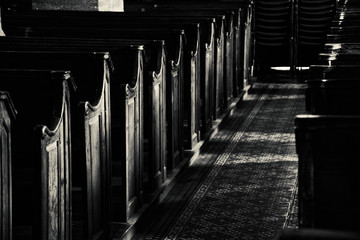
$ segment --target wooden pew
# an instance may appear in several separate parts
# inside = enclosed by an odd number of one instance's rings
[[[168,119],[179,118],[179,132],[183,132],[184,136],[180,135],[179,140],[183,139],[183,147],[190,149],[194,147],[200,140],[200,126],[201,122],[200,113],[200,60],[200,24],[189,24],[186,28],[186,34],[182,29],[162,28],[158,27],[154,28],[118,29],[96,29],[90,31],[82,28],[70,33],[65,29],[63,36],[90,37],[95,37],[94,30],[98,36],[106,39],[110,38],[115,39],[131,39],[130,42],[134,39],[162,39],[165,41],[167,56],[167,79],[169,93],[166,95],[169,97],[167,102],[177,101],[179,95],[183,100],[184,105],[178,107],[183,114],[176,116],[169,105],[168,115]],[[184,66],[179,66],[183,73],[183,79],[180,80],[179,88],[175,88],[174,84],[176,83],[174,79],[176,70],[175,66],[180,64]],[[170,169],[177,165],[174,163],[170,163]],[[171,143],[172,134],[170,134],[168,142]],[[163,107],[165,110],[165,101]],[[59,32],[55,28],[54,31]],[[184,122],[182,127],[181,122]],[[183,48],[183,52],[180,50]]]
[[[236,92],[238,87],[234,87],[234,84],[238,84],[234,80],[236,68],[234,57],[235,50],[234,45],[235,45],[234,32],[234,12],[228,12],[228,13],[217,11],[212,11],[197,9],[174,9],[170,7],[168,8],[160,8],[139,12],[126,12],[125,16],[142,17],[146,16],[157,17],[179,17],[208,18],[215,18],[215,50],[215,71],[214,88],[213,111],[214,119],[218,118],[225,109],[231,104],[234,93],[234,88]]]
[[[359,64],[359,59],[360,55],[358,52],[357,54],[355,50],[351,53],[340,53],[342,52],[336,53],[320,53],[319,55],[319,59],[318,63],[321,65],[326,65],[326,64],[330,66],[343,65],[352,65]]]
[[[224,13],[204,11],[197,9],[192,10],[188,9],[182,11],[178,9],[158,9],[155,11],[148,11],[139,13],[135,12],[127,12],[125,16],[140,16],[169,17],[179,17],[208,18],[215,18],[215,40],[214,44],[215,58],[214,60],[215,74],[213,89],[214,89],[214,94],[212,102],[212,110],[214,119],[218,118],[226,107],[232,102],[233,94],[234,71],[237,69],[234,65],[234,38],[233,27],[234,17],[232,13],[226,14]]]
[[[345,78],[355,78],[359,75],[360,71],[360,65],[347,64],[332,66],[326,65],[322,65],[318,64],[320,65],[310,65],[309,74],[313,78],[324,78],[328,79]]]
[[[221,2],[187,2],[186,4],[173,2],[164,2],[153,4],[149,4],[144,8],[147,10],[153,8],[160,9],[167,8],[167,6],[172,6],[176,9],[185,9],[189,12],[189,9],[201,9],[214,11],[218,10],[219,11],[234,11],[237,16],[236,18],[238,23],[236,28],[236,32],[240,32],[242,38],[241,43],[243,43],[247,46],[244,48],[236,48],[238,49],[245,50],[245,54],[240,55],[245,56],[246,60],[244,63],[248,69],[244,70],[246,74],[246,78],[248,77],[252,62],[250,58],[254,55],[252,46],[253,42],[252,37],[252,29],[253,25],[252,18],[253,11],[252,4],[248,1],[242,1],[240,2],[228,2],[225,4]],[[12,18],[13,16],[26,14],[27,11],[23,9],[15,11],[11,10],[16,6],[9,6],[3,15],[5,19],[9,17]],[[138,7],[139,3],[128,2],[125,7],[126,9],[125,13],[132,11],[141,11],[142,7]],[[5,25],[11,21],[5,20]],[[240,77],[236,79],[243,79],[240,75]]]
[[[82,212],[77,211],[73,213],[77,220],[84,222],[86,232],[84,234],[88,239],[95,227],[93,224],[100,224],[105,227],[103,235],[109,236],[111,195],[111,146],[110,79],[110,70],[112,67],[110,63],[110,57],[108,53],[86,53],[74,52],[70,53],[48,52],[0,52],[0,58],[4,62],[2,68],[23,69],[64,69],[71,70],[76,81],[77,89],[72,95],[71,102],[72,107],[71,112],[72,119],[71,124],[73,127],[72,138],[76,144],[72,145],[73,153],[73,170],[80,173],[73,178],[73,189],[80,189],[74,192],[74,200],[79,194],[79,205],[84,207]],[[91,210],[97,204],[97,211]],[[97,193],[98,197],[93,194]],[[99,169],[95,168],[96,165]]]
[[[305,228],[301,229],[286,229],[282,232],[280,238],[279,236],[279,240],[356,240],[360,238],[360,234],[356,232],[346,231],[342,231],[328,230],[320,229]]]
[[[0,198],[0,208],[1,206],[0,215],[1,222],[0,231],[0,235],[3,239],[7,239],[12,240],[12,153],[11,148],[12,144],[12,125],[16,118],[16,110],[14,106],[10,96],[8,92],[0,91],[0,124],[1,122],[0,131],[1,156],[0,163],[0,175],[1,183],[0,187],[1,191]]]
[[[7,27],[3,26],[7,35],[25,35],[24,31],[31,36],[38,36],[42,34],[46,35],[43,29],[39,30],[40,27],[50,27],[55,25],[70,28],[102,28],[106,26],[109,28],[143,28],[149,26],[153,26],[170,27],[184,29],[189,24],[200,23],[201,31],[201,49],[202,67],[203,71],[201,74],[202,84],[201,88],[202,108],[202,121],[201,134],[204,135],[212,127],[214,90],[214,84],[215,64],[214,60],[215,54],[214,48],[215,44],[215,18],[193,17],[183,17],[179,18],[169,17],[152,17],[128,16],[118,13],[103,13],[85,12],[79,15],[77,12],[52,12],[48,15],[45,10],[34,14],[29,13],[18,16],[9,16],[5,22],[7,22]]]
[[[168,94],[166,94],[166,88],[164,79],[165,73],[161,74],[161,94],[157,97],[161,97],[161,102],[165,102],[165,96],[169,96],[167,100],[174,103],[168,105],[167,117],[169,129],[165,135],[165,116],[166,104],[160,104],[164,107],[158,110],[162,111],[161,117],[162,127],[162,133],[158,136],[162,138],[162,142],[166,142],[164,138],[167,136],[168,152],[168,166],[176,166],[176,164],[182,160],[183,151],[182,138],[183,126],[182,121],[183,117],[182,112],[183,107],[182,102],[182,90],[181,86],[183,81],[182,75],[183,61],[183,42],[182,35],[177,35],[177,40],[178,42],[173,49],[169,49],[171,54],[170,57],[174,57],[174,60],[170,60],[167,65],[169,69],[167,70]],[[91,47],[83,46],[79,42],[84,41],[79,39],[61,40],[62,42],[61,47],[70,47],[74,44],[80,45],[79,48],[91,50],[94,46],[95,48],[101,50],[109,49],[113,51],[121,58],[117,50],[135,43],[145,44],[150,53],[153,52],[153,56],[152,59],[157,60],[155,56],[157,52],[160,54],[159,59],[164,57],[164,49],[163,42],[150,40],[114,40],[109,39],[105,40],[93,39],[87,39],[88,44]],[[41,38],[37,38],[29,40],[19,40],[19,38],[15,38],[14,40],[7,38],[9,43],[13,45],[18,43],[23,45],[22,41],[30,41],[34,50],[34,46],[42,48],[41,44],[50,45],[59,40]],[[153,160],[161,162],[154,165],[164,166],[164,162],[166,157],[165,144],[162,144],[161,159],[155,159]],[[153,72],[149,72],[146,76],[146,83],[147,83],[158,74],[153,75]],[[155,67],[164,71],[165,71],[165,66],[161,68],[161,64]],[[155,146],[146,149],[150,149],[153,150],[158,148]],[[151,59],[151,55],[148,55],[147,59]],[[148,71],[154,71],[156,69],[151,69],[153,66]],[[165,168],[161,173],[165,174]],[[150,50],[152,45],[155,49]],[[149,64],[145,64],[146,69]],[[146,122],[151,126],[151,122]],[[140,121],[141,126],[144,124]],[[138,130],[142,134],[143,131]],[[141,136],[140,141],[143,142]],[[157,50],[156,48],[161,48]]]
[[[63,30],[61,34],[57,30],[58,26],[63,26],[64,30],[74,28],[91,28],[91,32],[95,27],[103,28],[104,24],[109,28],[116,28],[129,29],[149,27],[150,28],[158,28],[159,26],[169,28],[178,28],[187,30],[190,27],[192,31],[194,24],[198,23],[201,19],[179,18],[175,20],[170,20],[173,18],[163,18],[159,19],[154,17],[150,18],[133,19],[133,17],[128,17],[116,14],[107,14],[106,16],[102,15],[93,15],[100,19],[96,23],[97,25],[93,24],[89,24],[89,16],[80,20],[77,26],[73,26],[65,21],[66,22],[56,23],[57,27],[51,31],[46,27],[40,27],[41,23],[36,22],[34,19],[35,23],[31,28],[26,35],[37,36],[46,36],[51,33],[53,35],[59,33],[59,35],[63,35]],[[201,47],[200,56],[202,60],[200,64],[202,69],[201,76],[201,96],[203,104],[201,109],[202,123],[202,134],[212,127],[212,117],[211,106],[213,93],[212,89],[215,69],[214,68],[214,44],[215,32],[214,19],[204,19],[201,24]],[[24,29],[19,32],[7,32],[10,34],[15,34],[24,35],[21,33]],[[26,23],[29,20],[26,18],[25,25],[31,23]],[[125,24],[130,22],[132,24]]]
[[[355,104],[357,101],[356,97],[358,93],[357,91],[359,86],[357,77],[359,73],[360,69],[359,65],[357,65],[357,59],[356,54],[325,53],[319,55],[319,65],[311,65],[310,67],[309,74],[310,78],[306,81],[308,86],[306,90],[306,110],[314,114],[358,114],[357,108]]]
[[[71,138],[69,86],[68,80],[72,77],[69,72],[59,71],[24,71],[18,70],[0,70],[1,83],[0,88],[10,93],[17,112],[16,120],[12,124],[12,138],[10,150],[13,158],[12,205],[13,239],[67,239],[71,239],[71,158]],[[22,225],[27,234],[21,235],[19,229]]]
[[[360,92],[360,82],[358,79],[342,78],[338,78],[336,79],[313,79],[307,81],[307,86],[305,95],[306,105],[306,110],[313,114],[322,114],[345,115],[360,115],[360,110],[357,103]]]
[[[111,80],[111,118],[112,156],[114,169],[112,178],[114,182],[113,187],[113,218],[119,221],[127,221],[142,206],[144,189],[143,174],[148,173],[150,179],[151,174],[144,170],[144,140],[143,136],[144,132],[143,119],[143,64],[142,45],[135,45],[131,48],[129,43],[115,40],[108,41],[94,40],[71,39],[39,38],[7,38],[0,38],[1,45],[0,49],[17,49],[25,51],[29,49],[40,51],[80,51],[78,50],[87,51],[102,50],[106,49],[110,50],[115,71],[112,75]],[[148,76],[155,77],[162,76],[162,72],[155,73]],[[164,178],[165,168],[160,172],[160,176]],[[149,167],[148,171],[154,165],[149,163],[145,165]],[[160,161],[157,166],[164,166]],[[161,159],[154,159],[155,162]],[[152,186],[148,182],[147,185]]]
[[[250,69],[251,69],[254,55],[252,29],[254,24],[253,20],[253,6],[251,2],[247,1],[226,2],[226,3],[219,1],[203,1],[205,2],[193,1],[180,2],[172,1],[156,1],[155,3],[151,2],[128,2],[125,6],[125,12],[139,12],[156,11],[160,9],[164,10],[175,9],[179,11],[189,11],[190,9],[194,9],[198,11],[202,11],[210,13],[217,12],[215,13],[234,12],[235,14],[234,23],[234,27],[236,59],[233,60],[237,63],[238,69],[235,73],[235,79],[239,80],[240,91],[245,88],[247,84],[249,84]]]
[[[150,3],[139,3],[135,2],[127,3],[125,7],[126,12],[127,11],[148,11],[154,9],[168,9],[170,8],[178,10],[188,11],[189,9],[193,9],[210,12],[217,12],[222,13],[231,11],[235,13],[234,23],[235,31],[235,44],[239,44],[235,47],[235,51],[240,51],[236,53],[237,60],[235,62],[240,63],[239,71],[235,75],[239,82],[240,89],[243,89],[250,84],[250,77],[254,54],[253,42],[254,40],[252,35],[253,27],[253,5],[248,1],[225,2],[227,3],[210,1],[210,2],[189,1],[185,2],[164,1],[158,2],[157,0],[156,4]]]
[[[178,29],[174,31],[173,27],[168,28],[156,26],[149,26],[145,29],[143,25],[137,28],[125,29],[116,28],[112,29],[108,28],[91,28],[93,29],[81,28],[73,29],[56,27],[52,28],[48,28],[41,30],[42,34],[48,36],[74,37],[83,38],[124,39],[164,39],[166,43],[166,47],[168,58],[167,65],[168,91],[175,92],[174,85],[176,76],[179,76],[184,88],[178,88],[176,94],[180,96],[185,95],[191,98],[184,98],[185,106],[177,106],[185,113],[175,116],[170,110],[168,119],[181,118],[175,121],[184,122],[184,126],[177,124],[178,132],[184,132],[184,136],[180,136],[184,141],[184,147],[190,149],[194,147],[200,140],[200,126],[201,122],[200,113],[200,39],[200,25],[195,24],[188,24],[186,28],[186,36],[183,30]],[[183,64],[184,76],[173,74],[171,72],[176,73],[177,69],[181,69]],[[183,47],[184,49],[183,56],[180,55]],[[168,96],[174,96],[170,92]],[[168,98],[168,103],[172,100]],[[172,135],[168,136],[171,140]],[[173,100],[177,101],[178,97]],[[181,61],[182,57],[184,62]],[[171,167],[173,164],[169,164]]]
[[[299,159],[299,228],[317,228],[348,231],[358,231],[358,222],[360,211],[355,194],[356,190],[360,187],[360,179],[358,176],[359,162],[356,157],[359,153],[360,135],[360,116],[309,115],[298,115],[295,120],[296,147]]]

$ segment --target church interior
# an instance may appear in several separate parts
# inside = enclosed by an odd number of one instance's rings
[[[360,94],[360,32],[360,1],[355,0],[49,0],[0,0],[0,240],[221,240],[360,240],[360,204],[356,193],[360,186],[358,157],[360,153],[360,112],[357,98]]]

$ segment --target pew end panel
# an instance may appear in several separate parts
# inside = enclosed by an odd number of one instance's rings
[[[360,179],[358,174],[358,170],[360,165],[356,158],[360,153],[359,149],[360,137],[360,116],[310,115],[298,115],[295,119],[296,149],[299,157],[299,227],[304,228],[318,228],[349,231],[358,231],[357,220],[359,218],[360,210],[357,204],[358,200],[353,189],[358,189],[360,185]]]
[[[108,80],[103,82],[102,94],[98,102],[93,103],[87,102],[80,102],[79,107],[80,113],[83,117],[84,145],[85,161],[82,165],[83,177],[84,179],[82,188],[84,209],[83,213],[84,219],[84,233],[86,239],[100,239],[110,235],[111,223],[110,219],[111,209],[111,156],[111,146],[110,101],[110,79],[104,78]]]
[[[134,46],[130,52],[127,59],[118,60],[114,59],[115,67],[114,77],[111,79],[116,79],[119,81],[113,81],[112,94],[112,122],[113,162],[114,171],[113,172],[113,179],[117,179],[119,185],[113,185],[113,221],[129,222],[134,216],[136,212],[142,205],[144,196],[143,181],[144,158],[143,153],[143,144],[144,139],[143,134],[143,96],[142,92],[144,75],[143,70],[143,53],[144,47],[142,46]],[[121,71],[129,67],[129,58],[132,59],[133,66],[131,67],[131,71]]]
[[[201,126],[201,135],[203,139],[211,128],[213,123],[213,100],[214,88],[213,86],[215,78],[215,40],[215,18],[210,22],[200,24],[204,30],[202,32],[202,40],[201,53],[203,61],[201,63],[201,70],[202,68],[201,76],[200,95],[202,104],[201,109],[201,115],[202,119]]]
[[[14,159],[13,164],[13,189],[12,193],[13,221],[13,239],[47,239],[49,235],[57,239],[71,239],[71,191],[70,187],[71,179],[71,153],[69,87],[68,82],[71,78],[70,72],[52,71],[18,70],[0,70],[0,76],[2,80],[1,88],[6,90],[12,95],[18,114],[13,126],[13,135],[11,145],[11,151]],[[52,166],[51,174],[46,174],[48,169],[41,169],[42,166]],[[18,88],[20,84],[24,88]],[[24,232],[18,232],[20,228]],[[48,90],[44,92],[44,88]]]
[[[149,48],[153,50],[152,58],[155,60],[156,66],[152,68],[156,70],[151,70],[145,65],[147,75],[144,76],[144,86],[145,90],[144,95],[145,100],[144,107],[144,116],[147,122],[144,124],[145,140],[149,141],[144,146],[145,156],[148,151],[148,157],[144,156],[144,187],[147,195],[151,195],[160,190],[166,179],[166,100],[166,64],[165,41],[158,41],[162,46],[158,48],[154,48],[150,46],[145,46],[145,48]]]
[[[42,159],[34,169],[36,178],[35,183],[38,181],[37,185],[40,192],[34,191],[42,197],[39,202],[37,214],[39,214],[40,232],[33,231],[36,236],[41,236],[41,239],[71,239],[72,233],[72,200],[71,195],[72,177],[71,166],[72,162],[71,155],[71,129],[70,98],[68,82],[63,82],[64,87],[55,93],[62,97],[61,101],[53,113],[55,126],[50,126],[38,125],[35,129],[36,159]]]
[[[190,77],[185,78],[191,81],[185,81],[184,97],[185,107],[185,114],[184,123],[185,127],[184,134],[184,148],[191,149],[201,140],[200,132],[201,118],[201,113],[200,115],[201,107],[200,89],[201,79],[201,71],[200,67],[201,63],[201,57],[200,53],[201,49],[200,36],[200,24],[196,24],[195,31],[193,31],[193,37],[190,39],[195,39],[192,44],[193,45],[189,50],[189,46],[184,54],[189,56],[185,58],[185,74],[190,73]],[[190,31],[186,31],[188,37]],[[189,93],[191,97],[187,97]]]

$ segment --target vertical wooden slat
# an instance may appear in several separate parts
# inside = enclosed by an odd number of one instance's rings
[[[13,105],[8,93],[4,92],[0,92],[0,158],[0,192],[1,196],[0,201],[0,238],[12,240],[12,172],[11,141],[11,123],[15,116]]]

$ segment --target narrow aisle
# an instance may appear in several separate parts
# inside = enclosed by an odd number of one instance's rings
[[[253,88],[240,104],[235,112],[224,123],[217,134],[206,146],[194,164],[189,167],[162,204],[157,211],[159,215],[152,217],[153,223],[146,235],[140,239],[222,239],[273,240],[288,223],[297,225],[289,219],[296,193],[297,173],[297,157],[295,147],[294,120],[295,115],[305,112],[304,84],[267,84],[255,83]]]

